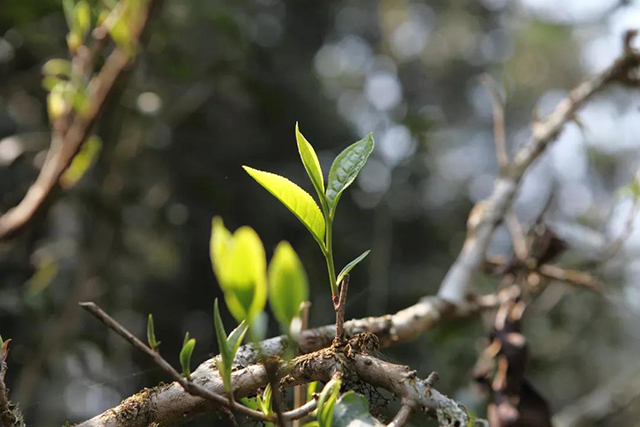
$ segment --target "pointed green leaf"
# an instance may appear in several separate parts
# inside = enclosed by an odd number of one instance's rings
[[[339,285],[346,274],[347,274],[358,264],[370,253],[370,250],[367,250],[355,259],[348,263],[342,270],[339,274],[337,278],[337,282]]]
[[[308,282],[306,274],[302,265],[296,253],[288,242],[282,241],[277,246],[273,257],[270,263],[268,272],[269,284],[269,302],[274,315],[281,325],[282,329],[286,334],[288,330],[293,318],[299,314],[300,304],[308,299]]]
[[[180,354],[180,361],[183,375],[189,380],[191,379],[191,375],[190,364],[192,354],[196,343],[196,339],[190,339],[184,344]]]
[[[298,122],[296,125],[296,139],[299,153],[303,164],[312,183],[318,194],[319,198],[323,201],[325,200],[325,194],[324,181],[321,167],[317,156],[312,146],[302,134],[299,130]]]
[[[244,321],[243,321],[230,333],[227,339],[227,343],[230,354],[230,360],[232,364],[235,359],[235,356],[247,332],[248,328],[248,324]]]
[[[374,417],[371,414],[369,410],[369,403],[365,397],[350,391],[342,395],[335,405],[334,410],[334,415],[332,427],[379,427],[384,425]]]
[[[147,338],[149,346],[152,350],[156,350],[158,346],[158,344],[155,335],[154,327],[154,323],[152,314],[149,314],[148,318],[147,331]]]
[[[242,167],[260,184],[273,195],[282,203],[304,224],[321,246],[324,246],[324,241],[325,223],[324,218],[318,206],[310,195],[298,186],[289,180],[281,176],[271,173],[258,170],[245,166]]]
[[[356,177],[365,164],[374,147],[373,135],[369,134],[364,138],[349,146],[337,156],[333,163],[329,173],[327,184],[326,195],[331,217],[334,216],[335,210],[340,197],[344,190],[352,184]]]
[[[228,363],[229,355],[229,349],[227,343],[227,338],[219,311],[218,300],[217,297],[214,302],[214,325],[220,356],[219,360],[215,361],[223,381],[224,388],[228,392],[230,388],[230,376],[227,372],[230,374],[230,364]]]
[[[75,25],[77,31],[80,37],[84,38],[88,32],[90,28],[91,24],[91,12],[89,4],[85,0],[80,0],[76,5],[74,9],[74,13]]]
[[[258,403],[260,407],[261,412],[268,416],[272,415],[272,391],[271,384],[268,384],[265,388],[264,392],[263,392],[262,396],[258,395]]]

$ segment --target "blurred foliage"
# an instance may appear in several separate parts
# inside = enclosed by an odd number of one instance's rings
[[[527,139],[533,107],[544,116],[579,79],[609,63],[619,49],[619,34],[639,11],[638,2],[599,2],[469,1],[347,0],[323,2],[279,0],[241,1],[170,0],[155,12],[135,67],[120,82],[95,130],[103,148],[88,146],[70,172],[76,184],[60,193],[24,235],[0,245],[0,335],[13,338],[8,377],[13,399],[19,402],[31,425],[51,426],[92,417],[139,389],[166,379],[150,362],[78,309],[76,301],[94,300],[143,338],[149,313],[154,313],[156,334],[162,353],[176,365],[186,329],[198,342],[191,357],[191,368],[218,351],[211,312],[213,299],[221,296],[207,256],[211,218],[220,214],[232,230],[247,223],[261,236],[270,259],[278,242],[287,239],[298,254],[308,274],[312,304],[309,324],[316,326],[332,322],[332,310],[323,258],[299,222],[240,169],[244,163],[280,174],[312,191],[295,149],[294,126],[297,120],[316,149],[325,177],[332,159],[349,143],[373,132],[377,146],[352,189],[343,197],[333,230],[336,265],[344,265],[369,247],[373,250],[351,277],[347,318],[390,313],[433,293],[463,243],[467,213],[474,202],[487,196],[496,175],[489,96],[477,78],[486,71],[505,86],[510,150]],[[557,411],[637,362],[639,287],[633,255],[640,237],[634,232],[624,253],[599,273],[607,282],[607,297],[552,286],[532,304],[523,324],[532,351],[527,376]],[[627,91],[615,90],[598,99],[580,115],[584,130],[573,124],[527,175],[515,208],[526,224],[534,220],[553,189],[555,196],[547,217],[558,224],[582,224],[612,237],[621,232],[629,202],[614,198],[614,190],[632,181],[638,165],[638,99]],[[67,58],[65,17],[58,0],[3,0],[0,16],[0,212],[18,203],[37,174],[50,143],[41,67],[51,58]],[[442,379],[439,387],[482,415],[484,398],[469,382],[470,373],[491,321],[480,317],[444,325],[415,341],[384,351],[392,360],[414,366],[422,377],[437,369]],[[509,254],[509,238],[500,228],[490,251]],[[479,277],[477,291],[495,290],[495,278]],[[620,412],[615,425],[633,421],[633,413]],[[279,334],[278,323],[271,317],[268,334]],[[189,425],[209,425],[212,415]],[[583,251],[567,253],[568,263]],[[223,321],[234,323],[223,309]]]

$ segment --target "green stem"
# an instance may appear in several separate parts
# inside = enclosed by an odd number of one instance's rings
[[[332,296],[334,302],[337,297],[338,291],[336,279],[335,269],[333,256],[332,243],[332,230],[331,223],[329,223],[327,228],[326,237],[326,252],[325,256],[327,264]]]
[[[322,250],[326,260],[332,297],[335,306],[337,302],[338,294],[338,290],[335,269],[333,256],[332,239],[332,220],[329,208],[325,200],[320,195],[320,202],[325,221],[325,246]]]

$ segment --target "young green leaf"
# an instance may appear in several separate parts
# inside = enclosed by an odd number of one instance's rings
[[[190,335],[188,331],[185,334],[183,341],[183,347],[185,346],[190,339]]]
[[[374,147],[374,143],[373,136],[370,134],[361,140],[356,142],[348,147],[337,156],[332,165],[329,174],[326,191],[326,196],[330,211],[330,215],[333,219],[337,204],[343,191],[352,184],[358,174],[365,164]]]
[[[317,380],[307,384],[307,396],[306,401],[311,401],[309,400],[313,399],[313,395],[316,391],[318,384]]]
[[[296,123],[296,138],[298,149],[302,162],[313,185],[316,190],[321,201],[321,204],[325,202],[325,194],[324,181],[321,167],[317,156],[312,146],[302,134],[299,129],[298,123]]]
[[[337,283],[340,284],[345,275],[347,274],[358,264],[370,253],[370,250],[368,250],[364,252],[359,256],[347,264],[338,275],[337,279]]]
[[[369,404],[365,397],[352,391],[349,391],[342,395],[335,405],[334,410],[334,417],[332,421],[332,427],[383,427],[384,425],[374,417],[371,414],[369,410]]]
[[[227,337],[221,318],[217,298],[214,302],[214,322],[220,355],[220,359],[216,359],[216,363],[223,380],[224,387],[227,392],[231,392],[231,371],[237,351],[248,329],[247,324],[243,322],[231,332],[231,334]]]
[[[43,74],[47,76],[63,76],[68,77],[71,73],[71,62],[67,60],[56,58],[48,60],[43,66],[42,69]]]
[[[154,328],[154,323],[152,314],[148,314],[147,334],[147,338],[149,346],[152,350],[156,350],[158,347],[158,343],[156,339]]]
[[[228,232],[219,218],[214,218],[212,227],[211,248],[211,257],[213,268],[219,283],[224,293],[226,303],[233,316],[240,322],[246,319],[249,324],[264,308],[267,298],[266,257],[262,243],[255,231],[249,227],[241,227],[232,235]]]
[[[283,332],[288,333],[292,319],[298,315],[300,310],[300,304],[308,299],[308,282],[306,274],[302,265],[296,253],[288,242],[282,241],[277,246],[273,257],[269,265],[268,275],[269,281],[269,302],[274,315],[281,325]]]
[[[245,166],[242,167],[262,186],[273,195],[293,213],[307,228],[322,247],[324,248],[324,243],[325,223],[324,218],[318,206],[309,194],[291,181],[281,176],[271,173],[258,170]]]
[[[317,409],[317,418],[321,427],[331,427],[332,423],[333,413],[334,406],[341,387],[341,379],[332,379],[324,387],[319,397]]]
[[[272,408],[272,391],[271,384],[268,384],[265,388],[264,392],[263,392],[262,396],[258,395],[258,402],[260,409],[265,415],[269,416],[273,413]]]
[[[190,364],[192,354],[196,343],[196,339],[188,339],[184,344],[181,350],[180,355],[180,361],[183,375],[189,380],[191,379],[191,375]],[[187,332],[186,338],[188,338],[188,334]]]

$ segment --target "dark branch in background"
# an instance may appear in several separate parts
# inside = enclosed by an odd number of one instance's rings
[[[36,180],[31,186],[20,203],[0,216],[0,240],[10,238],[27,226],[59,185],[59,181],[90,132],[117,80],[133,59],[132,53],[125,46],[116,46],[97,75],[91,79],[88,88],[88,109],[75,115],[70,111],[53,121],[51,143],[43,166]],[[72,67],[89,76],[104,44],[107,32],[106,28],[100,27],[93,31],[93,47],[91,51],[85,46],[81,46],[72,61]],[[131,28],[131,41],[134,46],[138,46],[140,37],[148,21],[149,13],[153,8],[153,0],[150,0],[147,9],[138,23],[137,27]]]
[[[519,290],[517,286],[507,288],[491,296],[469,300],[467,295],[474,276],[486,262],[486,252],[494,231],[510,209],[519,183],[528,167],[560,133],[566,123],[573,120],[578,109],[592,96],[614,82],[638,85],[638,80],[631,74],[640,64],[640,53],[630,48],[630,37],[627,37],[623,56],[601,74],[581,84],[545,120],[533,123],[533,135],[530,141],[517,152],[513,160],[497,180],[492,195],[475,206],[469,216],[467,237],[462,250],[441,284],[438,297],[424,297],[418,303],[395,314],[350,321],[344,324],[347,338],[363,332],[376,334],[382,348],[410,340],[433,328],[444,320],[472,315],[482,308],[494,307],[514,297],[512,290]],[[155,390],[152,399],[156,411],[153,415],[164,424],[185,422],[212,408],[205,400],[185,393],[180,384],[175,383]],[[235,371],[233,381],[236,394],[254,393],[268,382],[263,365],[255,365],[258,353],[252,345],[242,347],[236,357],[236,364],[245,367]],[[335,325],[308,330],[301,334],[299,345],[302,352],[311,352],[331,345],[336,333]],[[194,382],[206,385],[208,389],[223,392],[222,384],[212,359],[203,363],[192,375]],[[84,427],[107,426],[122,426],[113,415],[126,411],[126,401],[116,407],[79,425]],[[378,374],[398,371],[389,365],[357,355],[353,369],[364,376],[368,367],[376,366]],[[261,342],[262,354],[268,357],[281,354],[286,348],[287,340],[281,336]],[[546,267],[541,261],[537,272],[544,271],[550,276],[564,276],[561,280],[576,284],[585,282],[564,271]],[[144,426],[148,425],[147,412],[130,417],[128,426]],[[404,398],[402,387],[394,388],[387,382],[377,383],[376,377],[364,378],[372,384],[391,387],[391,391]],[[423,380],[424,390],[434,391]],[[312,365],[307,365],[309,375],[314,373]]]

